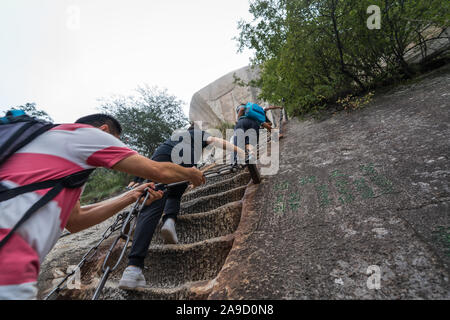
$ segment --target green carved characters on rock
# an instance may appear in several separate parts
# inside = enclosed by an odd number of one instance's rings
[[[276,197],[274,208],[274,213],[281,216],[287,212],[297,212],[301,209],[302,205],[306,204],[306,199],[312,195],[315,197],[319,208],[325,208],[334,204],[347,205],[352,203],[356,200],[366,200],[376,198],[386,194],[394,193],[393,183],[386,177],[377,172],[373,163],[359,166],[359,174],[356,178],[338,169],[331,171],[325,179],[314,176],[308,176],[300,177],[296,182],[286,181],[280,182],[274,186]]]

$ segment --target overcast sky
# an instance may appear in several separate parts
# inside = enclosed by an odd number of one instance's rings
[[[237,53],[237,42],[231,38],[238,36],[237,22],[242,18],[250,20],[248,0],[45,0],[0,0],[0,111],[29,102],[34,102],[57,122],[73,122],[80,116],[97,112],[97,99],[115,94],[131,94],[138,85],[146,84],[166,89],[185,102],[184,110],[187,115],[190,101],[194,93],[218,78],[249,63],[250,52]]]

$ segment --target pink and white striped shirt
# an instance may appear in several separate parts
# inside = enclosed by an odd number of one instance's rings
[[[0,167],[0,182],[9,189],[45,180],[61,178],[83,170],[99,167],[110,168],[122,160],[137,153],[127,147],[112,135],[91,126],[82,124],[65,124],[56,127],[38,137],[29,144],[18,151]],[[25,299],[36,297],[37,291],[36,286],[40,265],[59,238],[69,218],[70,214],[80,197],[82,190],[78,189],[64,189],[55,199],[33,214],[31,218],[23,224],[4,247],[0,251],[0,299]],[[0,239],[4,238],[26,211],[46,193],[48,189],[25,194],[0,203]]]

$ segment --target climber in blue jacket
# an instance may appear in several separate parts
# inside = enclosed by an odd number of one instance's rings
[[[233,144],[246,151],[250,155],[252,152],[253,148],[255,148],[259,142],[259,131],[261,127],[267,129],[270,133],[272,129],[271,124],[267,117],[266,110],[256,104],[250,102],[248,103],[242,103],[236,107],[237,117],[238,120],[234,129],[235,132],[234,137]],[[235,153],[233,159],[233,163],[237,163],[237,155]],[[239,137],[246,137],[243,139],[239,139]]]

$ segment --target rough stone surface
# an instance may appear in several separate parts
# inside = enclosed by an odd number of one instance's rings
[[[285,128],[286,138],[281,141],[280,172],[275,176],[266,177],[260,186],[251,186],[246,192],[240,225],[235,234],[235,243],[216,281],[209,299],[449,299],[450,233],[450,160],[450,65],[425,76],[412,84],[400,86],[375,96],[373,102],[365,108],[351,113],[339,113],[326,120],[290,121]],[[380,290],[375,289],[377,273],[373,274],[374,266],[380,269]]]
[[[232,189],[236,185],[240,185],[249,181],[250,177],[248,171],[243,173],[235,176],[229,179],[223,180],[209,186],[195,189],[194,192],[192,192],[183,196],[182,201],[186,202],[206,196],[223,192]]]
[[[186,202],[181,204],[180,216],[188,214],[192,214],[202,212],[207,212],[221,206],[225,205],[230,202],[239,201],[243,196],[247,185],[243,185],[243,186],[224,192],[208,196],[206,196]]]
[[[405,56],[405,60],[409,63],[420,63],[426,59],[431,57],[436,56],[450,49],[450,28],[444,29],[429,28],[428,30],[425,30],[424,35],[426,39],[431,39],[436,37],[440,37],[438,38],[427,42],[427,48],[426,52],[422,52],[419,47],[415,48],[415,49],[408,52]]]

